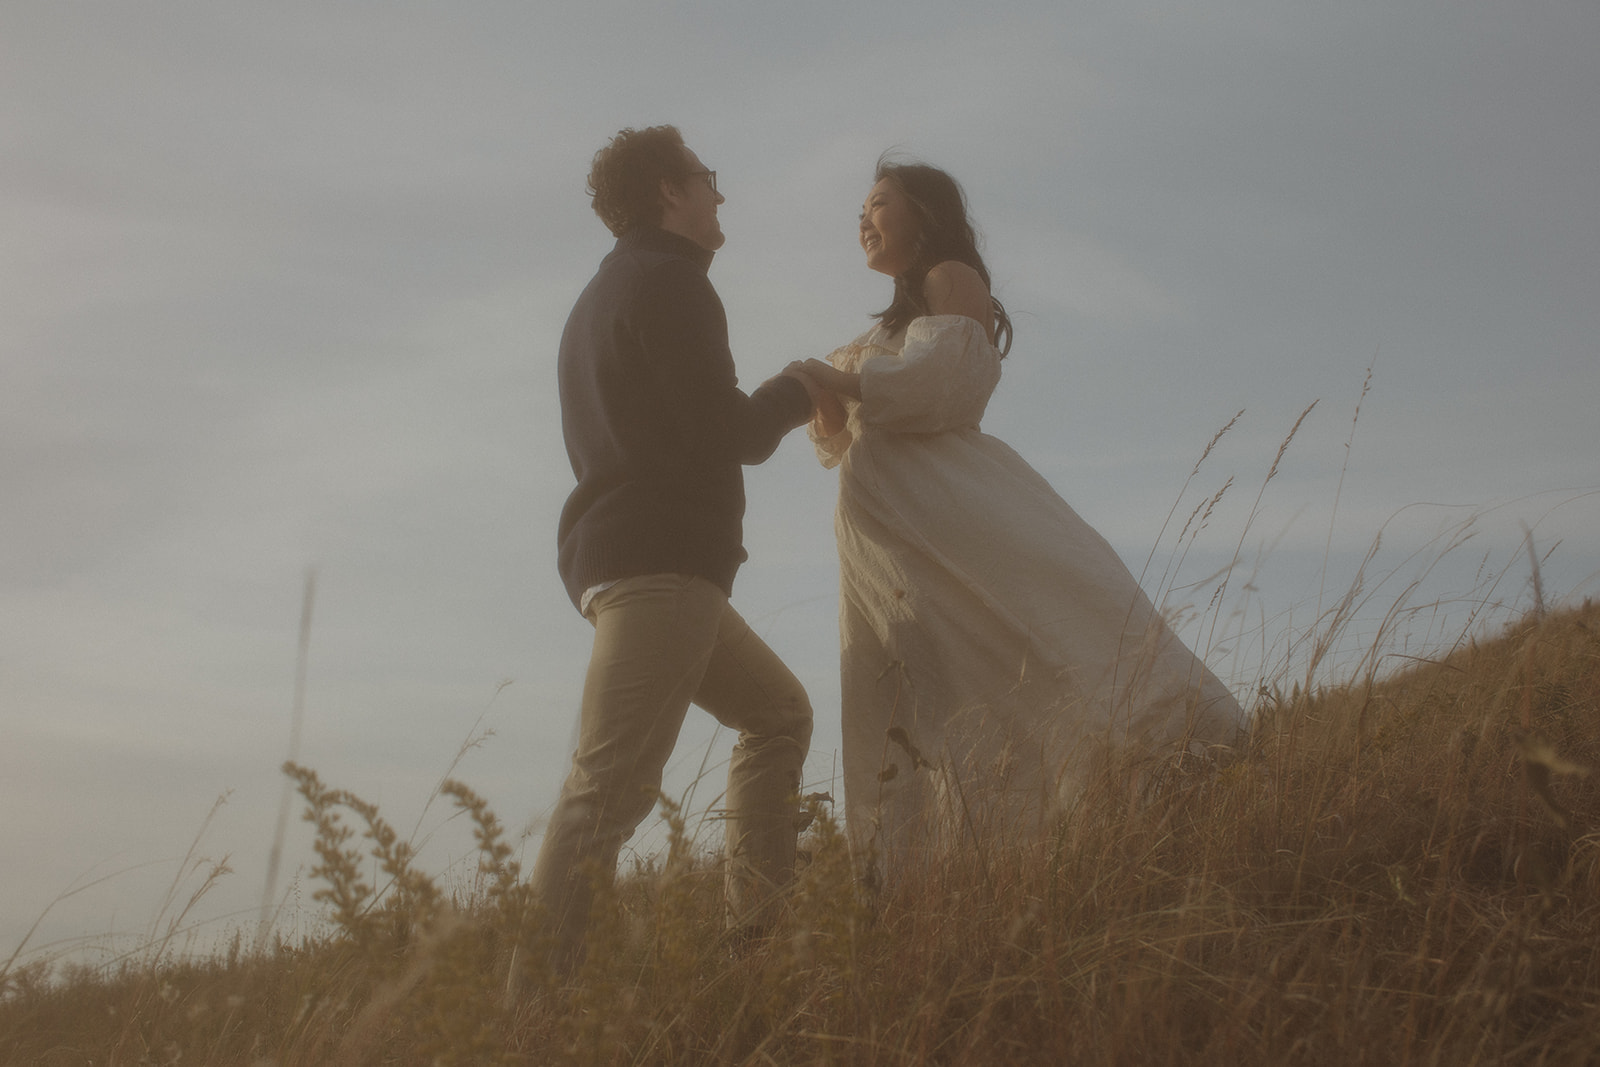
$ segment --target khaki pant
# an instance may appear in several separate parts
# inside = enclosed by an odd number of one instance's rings
[[[730,605],[721,589],[703,578],[660,573],[622,580],[594,597],[587,613],[597,632],[583,692],[578,746],[531,878],[551,924],[557,965],[568,966],[579,956],[595,887],[611,883],[621,845],[655,806],[664,770],[691,701],[740,734],[730,764],[726,809],[727,892],[730,924],[759,926],[771,920],[776,895],[793,875],[798,822],[795,800],[812,730],[812,708],[799,682]]]

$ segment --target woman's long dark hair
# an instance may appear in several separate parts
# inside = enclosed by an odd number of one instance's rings
[[[922,294],[927,273],[939,263],[954,260],[974,268],[987,287],[992,287],[989,273],[978,250],[976,234],[969,217],[965,196],[959,184],[947,172],[927,164],[894,162],[881,156],[875,170],[874,182],[888,179],[900,189],[914,209],[920,225],[910,268],[895,277],[893,303],[875,316],[890,333],[902,330],[915,318],[928,313]],[[1012,337],[1011,321],[1002,303],[991,295],[995,343],[1003,357],[1010,349]]]

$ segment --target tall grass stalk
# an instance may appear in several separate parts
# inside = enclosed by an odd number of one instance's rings
[[[316,571],[308,568],[305,580],[302,601],[291,716],[290,739],[287,761],[293,763],[298,760],[305,706],[305,696],[316,585]],[[276,892],[278,873],[291,808],[293,792],[290,782],[286,780],[283,787],[273,840],[269,853],[256,939],[258,950],[263,947],[270,932],[275,913],[273,903]]]

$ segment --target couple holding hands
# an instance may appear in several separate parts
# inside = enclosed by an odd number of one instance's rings
[[[858,225],[867,267],[894,278],[894,298],[867,333],[821,360],[798,361],[747,395],[737,387],[723,307],[706,274],[721,243],[716,179],[670,125],[619,132],[594,158],[588,181],[594,209],[618,240],[573,308],[560,343],[559,377],[563,432],[577,483],[560,516],[559,568],[572,601],[595,628],[575,754],[532,875],[562,968],[578,959],[595,886],[612,878],[621,845],[653,808],[666,764],[691,701],[737,732],[724,804],[729,926],[746,935],[769,927],[793,872],[800,817],[797,804],[813,711],[801,684],[728,603],[742,550],[743,465],[763,462],[787,432],[805,423],[822,465],[837,469],[845,828],[865,878],[904,877],[919,863],[978,839],[1021,842],[1038,837],[1109,757],[1153,758],[1230,742],[1245,719],[1236,698],[1169,629],[1118,556],[1016,452],[978,428],[1012,336],[1009,318],[991,288],[959,184],[933,166],[880,161]]]

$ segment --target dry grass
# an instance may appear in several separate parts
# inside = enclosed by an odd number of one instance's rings
[[[420,870],[375,809],[291,766],[317,832],[318,874],[335,929],[322,940],[253,950],[243,937],[218,958],[186,962],[159,953],[117,968],[47,976],[41,967],[10,968],[0,1000],[0,1060],[8,1064],[499,1063],[561,1064],[1202,1064],[1591,1063],[1600,1057],[1600,783],[1587,769],[1600,765],[1600,609],[1537,616],[1391,678],[1263,697],[1250,749],[1221,772],[1172,771],[1134,794],[1124,782],[1093,789],[1047,843],[991,849],[982,868],[971,856],[946,856],[874,899],[856,884],[839,829],[823,809],[805,842],[811,855],[781,935],[735,952],[720,932],[720,876],[669,806],[673,847],[658,865],[633,871],[603,908],[586,968],[566,987],[540,973],[537,914],[488,806],[459,784],[445,790],[475,821],[484,869],[470,900],[453,899]]]

